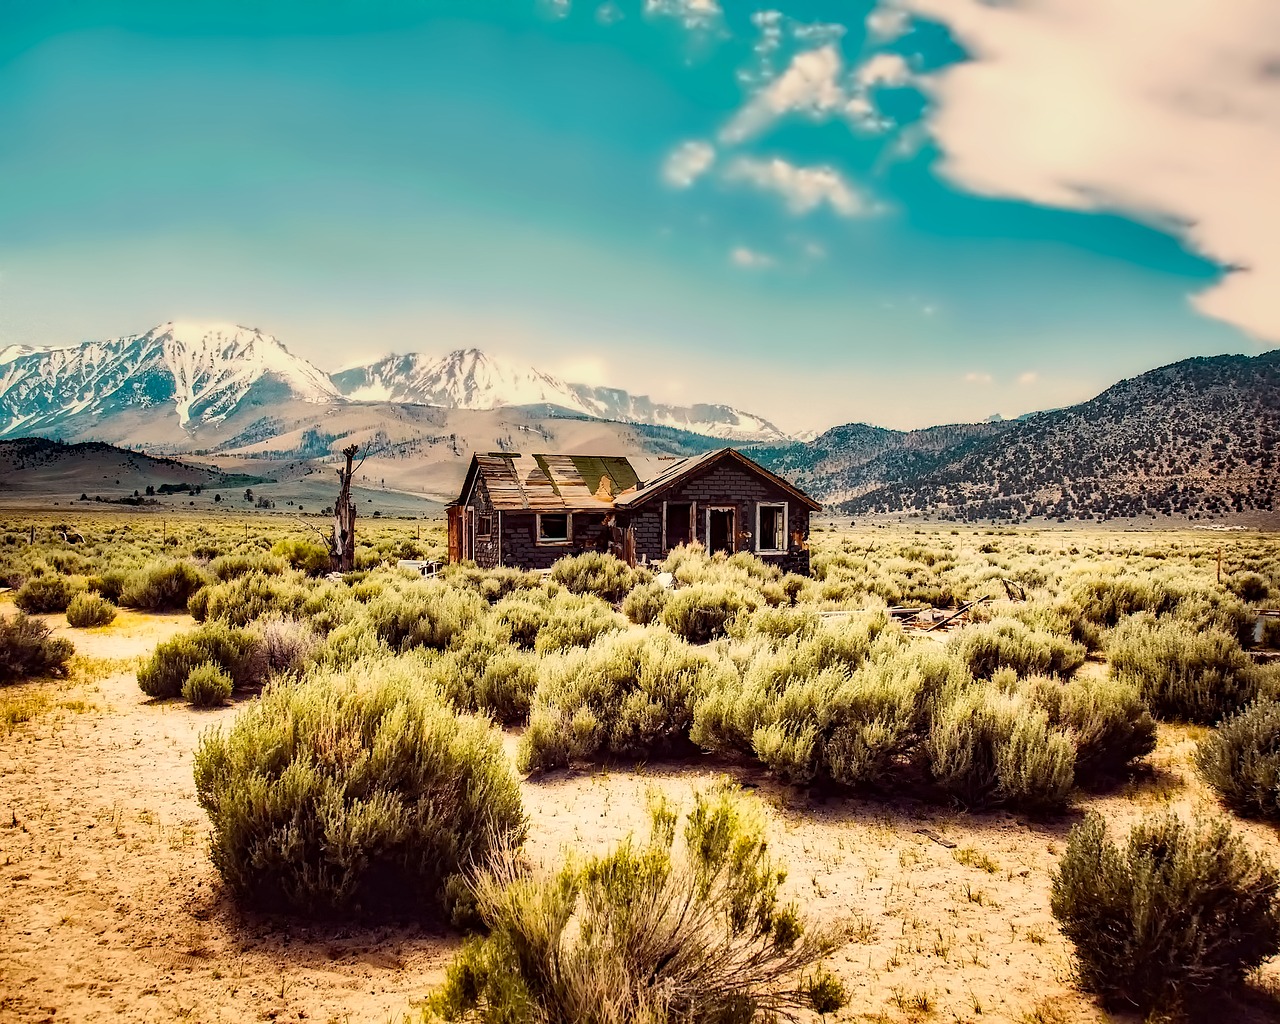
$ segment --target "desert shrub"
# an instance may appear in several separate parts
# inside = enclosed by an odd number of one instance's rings
[[[1072,831],[1053,881],[1051,908],[1064,933],[1075,946],[1081,983],[1111,1005],[1161,1009],[1232,983],[1280,950],[1280,918],[1276,911],[1277,877],[1267,864],[1250,853],[1223,821],[1190,826],[1170,812],[1145,819],[1132,829],[1126,843],[1119,847],[1108,837],[1103,817],[1093,812]]]
[[[1270,596],[1271,586],[1269,579],[1258,572],[1239,572],[1232,575],[1227,582],[1228,588],[1243,601],[1255,604],[1265,600]]]
[[[130,573],[122,569],[110,569],[96,576],[90,577],[88,581],[88,586],[90,590],[99,594],[108,600],[118,604],[120,596],[128,582]]]
[[[19,612],[11,617],[0,616],[0,684],[8,684],[31,676],[66,676],[67,664],[74,652],[74,646],[66,639],[52,637],[50,627]]]
[[[1078,678],[1065,682],[1050,678],[1033,678],[1020,684],[1034,701],[1047,711],[1051,727],[1066,730],[1075,748],[1075,778],[1082,786],[1094,786],[1114,778],[1126,770],[1133,761],[1152,752],[1156,744],[1156,726],[1136,686],[1126,680]]]
[[[278,555],[265,553],[259,552],[240,552],[219,556],[209,563],[209,572],[221,583],[255,572],[271,575],[277,575],[283,572],[285,567],[285,560]]]
[[[795,906],[781,903],[777,890],[786,873],[768,855],[764,818],[758,801],[726,788],[695,796],[695,806],[681,830],[678,813],[665,802],[653,803],[648,840],[627,839],[609,852],[573,860],[555,873],[524,873],[508,861],[479,877],[473,894],[487,934],[466,943],[448,969],[444,986],[427,1002],[425,1020],[476,1020],[489,1024],[519,1021],[572,1021],[587,1024],[725,1024],[793,1018],[800,1009],[833,1011],[845,1003],[843,991],[830,974],[813,968],[843,941],[833,933],[805,926]]]
[[[1217,629],[1196,632],[1176,622],[1159,622],[1137,616],[1118,627],[1112,634],[1107,651],[1113,675],[1136,683],[1144,700],[1156,717],[1210,724],[1243,707],[1257,695],[1260,678],[1250,659],[1233,637]]]
[[[614,604],[622,600],[638,581],[639,573],[625,562],[610,554],[595,552],[588,552],[560,559],[552,566],[551,579],[573,593],[581,595],[593,595]]]
[[[118,602],[121,606],[151,611],[170,610],[185,610],[192,595],[207,583],[205,577],[195,566],[187,562],[177,561],[173,562],[153,562],[130,574],[118,598]]]
[[[1104,577],[1091,577],[1077,584],[1071,591],[1071,596],[1089,620],[1108,628],[1115,627],[1123,619],[1138,612],[1147,611],[1158,615],[1171,611],[1176,597],[1152,579],[1121,575]]]
[[[581,651],[574,651],[543,666],[543,677],[535,693],[528,728],[520,740],[519,763],[522,770],[547,769],[606,754],[632,757],[662,754],[687,744],[697,698],[718,669],[710,658],[662,630],[642,636],[610,636]]]
[[[767,606],[747,615],[739,616],[730,623],[729,633],[737,639],[748,639],[753,636],[759,636],[775,642],[803,635],[813,635],[822,621],[814,609],[786,606],[779,607]]]
[[[67,621],[69,625],[79,628],[98,627],[110,624],[116,618],[117,610],[113,604],[101,596],[91,592],[80,592],[73,597],[66,610]]]
[[[457,637],[448,652],[417,651],[420,679],[428,685],[433,685],[460,710],[486,713],[505,724],[516,724],[527,719],[534,692],[538,684],[540,665],[538,658],[529,651],[511,647],[500,629],[478,624]]]
[[[797,637],[772,649],[754,650],[745,665],[742,680],[710,689],[698,707],[692,738],[705,747],[724,752],[750,750],[765,766],[788,782],[805,784],[821,779],[849,785],[879,784],[896,768],[897,760],[917,743],[927,727],[928,708],[939,691],[968,679],[961,666],[940,651],[905,649],[893,643],[882,643],[878,649],[842,651],[822,637],[808,639]]]
[[[394,650],[406,651],[415,647],[446,648],[454,638],[485,616],[487,604],[476,592],[453,587],[439,581],[425,581],[411,585],[403,591],[387,591],[368,605],[369,620],[378,638]]]
[[[697,584],[675,591],[667,599],[660,616],[661,621],[667,628],[691,643],[704,644],[724,635],[731,620],[750,607],[749,596],[725,583]]]
[[[598,598],[561,593],[551,605],[547,621],[538,633],[534,649],[541,654],[588,646],[605,634],[621,629],[624,624],[620,617],[606,604]]]
[[[1020,693],[1009,693],[977,684],[952,693],[936,710],[922,752],[929,775],[939,790],[972,809],[1008,804],[1034,811],[1058,810],[1066,804],[1074,779],[1075,748],[1065,731],[1051,726],[1048,713]]]
[[[221,622],[211,622],[158,644],[150,658],[138,671],[137,678],[140,689],[150,697],[164,699],[178,696],[191,670],[203,665],[212,664],[226,671],[236,686],[243,686],[262,681],[262,676],[255,674],[262,669],[258,657],[259,639],[246,630],[230,627]]]
[[[660,616],[670,592],[659,583],[651,581],[639,585],[632,589],[622,601],[621,610],[630,621],[639,625],[649,625],[657,620]]]
[[[83,584],[78,587],[73,579],[57,574],[45,574],[28,578],[14,595],[14,602],[19,609],[31,614],[65,612],[72,600],[83,588]]]
[[[285,908],[304,913],[366,912],[439,916],[455,877],[472,865],[486,862],[500,847],[521,842],[525,828],[518,783],[502,750],[501,736],[484,720],[458,714],[433,689],[371,671],[346,674],[318,674],[299,682],[271,686],[235,718],[229,730],[205,733],[196,752],[194,773],[198,800],[211,819],[213,863],[232,892],[255,908]]]
[[[1196,760],[1199,773],[1220,795],[1229,806],[1243,814],[1280,819],[1280,700],[1259,700],[1237,714],[1224,719],[1198,746]]]
[[[233,693],[233,683],[231,677],[216,664],[206,663],[193,668],[182,685],[181,692],[182,697],[194,706],[207,707],[225,704]]]
[[[257,619],[248,630],[256,640],[254,651],[255,662],[250,674],[254,679],[265,679],[283,674],[299,674],[307,668],[317,652],[320,642],[315,632],[306,622],[275,616]]]
[[[505,631],[510,643],[524,649],[533,649],[540,631],[550,618],[549,603],[545,595],[540,592],[531,592],[527,594],[517,594],[503,598],[494,605],[494,621],[499,629]]]
[[[1272,617],[1263,618],[1259,647],[1271,649],[1280,648],[1280,617]]]
[[[333,566],[333,557],[328,546],[310,538],[285,538],[274,543],[271,549],[271,554],[284,560],[291,567],[312,576],[319,576],[330,572]]]
[[[246,626],[259,619],[273,615],[288,617],[301,617],[311,593],[301,581],[301,577],[291,574],[270,574],[255,570],[207,588],[189,603],[188,609],[197,619],[222,621],[234,626]]]
[[[1017,619],[1003,618],[959,630],[949,641],[948,647],[966,663],[975,677],[989,679],[998,668],[1010,668],[1021,674],[1050,673],[1068,675],[1083,663],[1086,653],[1084,646],[1055,633],[1033,629]]]

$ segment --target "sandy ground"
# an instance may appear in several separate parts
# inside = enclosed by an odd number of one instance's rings
[[[30,683],[0,691],[1,705],[39,708],[28,721],[0,720],[0,1021],[399,1022],[440,977],[458,937],[414,928],[307,927],[243,915],[225,898],[207,856],[206,821],[195,800],[190,758],[200,732],[233,716],[234,708],[199,713],[181,704],[152,703],[137,689],[132,660],[191,622],[186,617],[124,614],[102,630],[68,630],[82,655],[72,681]],[[621,770],[560,773],[523,785],[534,857],[550,858],[564,847],[603,848],[638,825],[650,786],[683,798],[727,773],[760,793],[775,822],[773,851],[791,867],[787,888],[812,917],[853,921],[855,938],[831,963],[851,991],[851,1003],[835,1019],[859,1021],[998,1021],[1063,1024],[1112,1020],[1072,987],[1070,952],[1047,910],[1051,871],[1076,814],[1043,824],[1004,814],[972,815],[925,805],[846,799],[815,800],[745,768],[696,762]],[[1152,771],[1113,795],[1080,799],[1120,826],[1166,800],[1187,811],[1214,806],[1186,767],[1196,734],[1186,729],[1164,728]],[[1265,967],[1248,1003],[1226,1008],[1224,1021],[1280,1020],[1280,964]],[[1253,844],[1276,851],[1277,832],[1266,825],[1241,824]]]

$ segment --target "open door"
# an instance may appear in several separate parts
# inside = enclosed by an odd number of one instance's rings
[[[707,546],[710,553],[722,551],[731,554],[735,551],[736,523],[736,509],[731,508],[708,508],[707,537]]]

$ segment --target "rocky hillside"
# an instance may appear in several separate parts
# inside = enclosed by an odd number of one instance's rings
[[[855,498],[889,483],[912,480],[989,441],[1015,425],[1007,420],[989,423],[947,425],[903,432],[860,423],[838,426],[805,443],[749,447],[748,454],[768,468],[794,482],[824,503],[836,503]]]
[[[1278,512],[1280,472],[1280,350],[1253,357],[1223,356],[1185,360],[1120,382],[1089,402],[1015,422],[984,443],[951,453],[945,461],[901,480],[891,480],[844,503],[843,508],[852,513],[927,512],[960,519],[1106,519],[1153,515],[1175,515],[1190,518],[1270,516]]]

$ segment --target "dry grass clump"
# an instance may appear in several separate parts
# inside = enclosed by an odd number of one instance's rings
[[[719,677],[736,675],[711,657],[661,630],[644,636],[606,636],[584,651],[574,651],[541,665],[542,679],[534,696],[528,728],[520,740],[519,763],[522,770],[549,769],[606,754],[635,757],[663,754],[687,745],[697,700]]]
[[[456,713],[436,691],[401,677],[367,670],[349,674],[320,673],[300,682],[273,686],[239,713],[229,730],[205,733],[196,752],[194,773],[198,800],[211,817],[213,862],[229,888],[249,905],[312,914],[363,912],[447,919],[448,900],[459,891],[459,875],[523,838],[525,826],[518,785],[502,750],[500,735],[484,720]]]
[[[1280,818],[1280,701],[1264,699],[1252,704],[1238,714],[1226,718],[1197,746],[1196,763],[1200,774],[1220,795],[1228,806],[1243,814],[1275,819]]]
[[[259,619],[274,614],[292,617],[300,616],[313,592],[296,574],[255,569],[234,575],[221,583],[212,585],[196,593],[189,602],[188,610],[199,621],[219,620],[233,626],[246,626]]]
[[[1151,711],[1159,718],[1211,724],[1243,707],[1258,695],[1261,675],[1233,636],[1213,628],[1197,632],[1178,622],[1136,616],[1123,623],[1113,633],[1106,649],[1113,676],[1134,682]]]
[[[83,580],[78,581],[56,573],[48,573],[28,578],[14,594],[14,602],[19,609],[30,614],[54,613],[66,611],[74,597],[86,588]]]
[[[113,604],[98,594],[86,591],[77,594],[73,597],[66,610],[67,621],[70,626],[78,628],[88,628],[108,625],[116,619],[117,609]]]
[[[835,933],[805,926],[795,906],[780,904],[777,888],[786,874],[768,857],[763,814],[755,799],[724,788],[695,796],[695,807],[680,830],[678,813],[666,802],[654,801],[648,840],[628,839],[606,854],[574,860],[553,874],[521,872],[507,860],[481,876],[473,889],[487,935],[468,941],[449,968],[444,985],[428,1002],[423,1020],[476,1020],[492,1024],[522,1020],[574,1022],[578,1024],[735,1024],[791,1018],[800,1010],[835,1011],[846,1002],[843,987],[817,965],[842,941]]]
[[[1015,618],[1000,618],[984,624],[969,626],[958,631],[950,640],[948,646],[965,663],[976,678],[990,679],[998,669],[1009,668],[1020,674],[1041,674],[1070,675],[1084,662],[1087,652],[1084,646],[1056,633],[1034,629]]]
[[[657,582],[649,582],[638,585],[627,594],[621,605],[621,611],[634,624],[647,626],[657,621],[660,617],[670,592]]]
[[[263,681],[259,651],[260,639],[247,630],[231,627],[219,622],[207,623],[192,631],[180,634],[158,645],[146,663],[138,670],[137,679],[140,689],[150,697],[164,699],[179,696],[192,669],[211,664],[225,671],[236,687]]]
[[[1270,865],[1252,854],[1223,821],[1188,825],[1171,812],[1147,818],[1134,827],[1121,847],[1108,838],[1103,817],[1093,812],[1072,831],[1053,882],[1051,907],[1064,932],[1075,946],[1081,983],[1110,1006],[1173,1011],[1189,1001],[1214,994],[1280,951],[1280,918],[1275,901],[1280,884]]]
[[[9,684],[25,678],[40,676],[67,676],[68,663],[74,652],[74,646],[66,639],[52,637],[50,628],[40,621],[28,618],[23,612],[10,617],[0,617],[0,684]]]

